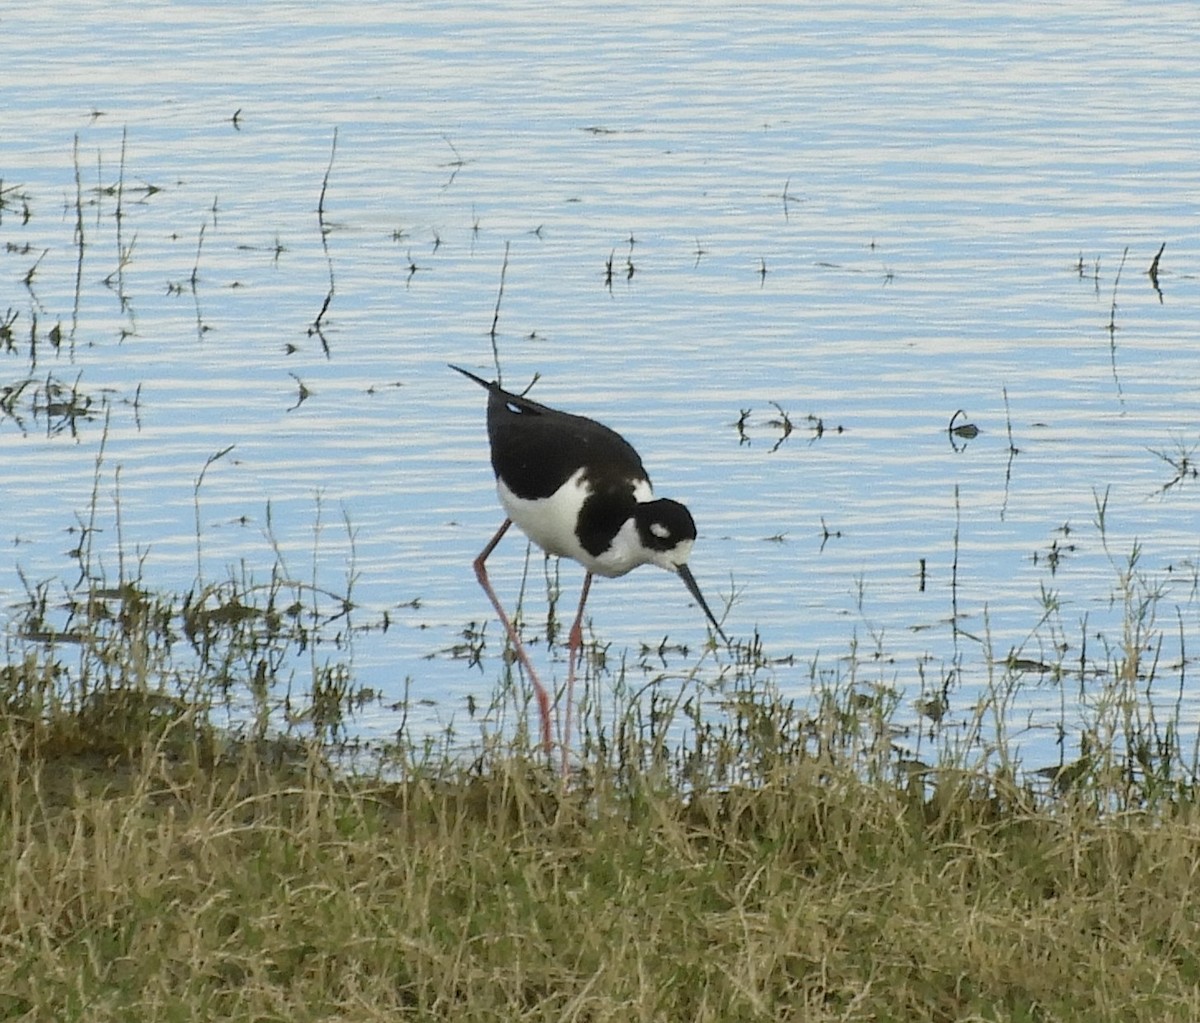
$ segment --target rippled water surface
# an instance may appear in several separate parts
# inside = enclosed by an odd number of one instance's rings
[[[452,361],[492,374],[492,320],[507,252],[496,339],[505,380],[546,402],[605,420],[638,446],[660,493],[686,500],[701,526],[692,570],[736,636],[759,632],[784,692],[807,693],[815,663],[835,670],[852,651],[907,702],[952,678],[952,708],[968,718],[996,660],[1103,662],[1122,637],[1121,573],[1137,550],[1138,594],[1156,593],[1165,636],[1155,680],[1169,695],[1184,681],[1186,716],[1194,721],[1191,652],[1200,645],[1194,450],[1200,443],[1200,215],[1200,27],[1192,4],[928,5],[765,4],[721,13],[694,5],[380,4],[143,4],[119,19],[107,5],[48,3],[7,12],[0,170],[0,306],[11,326],[0,360],[5,415],[0,420],[0,624],[11,623],[28,584],[70,577],[79,528],[97,494],[96,557],[115,578],[122,550],[152,587],[184,588],[233,564],[268,573],[278,547],[292,571],[342,593],[351,574],[360,619],[392,623],[355,639],[355,676],[391,698],[357,725],[386,735],[407,682],[431,725],[461,719],[468,696],[488,691],[500,672],[494,623],[483,671],[445,653],[490,612],[469,564],[500,521],[485,450],[482,393],[445,368]],[[676,580],[649,568],[592,590],[595,632],[618,651],[663,638],[698,647],[705,623]],[[1058,721],[1062,690],[1029,682],[1014,698],[1022,722]],[[513,538],[495,555],[494,578],[515,596],[526,546]],[[980,431],[972,438],[947,431],[957,410]],[[573,601],[580,573],[563,566],[564,601]]]

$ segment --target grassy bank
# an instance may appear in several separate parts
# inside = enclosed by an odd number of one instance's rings
[[[840,741],[761,747],[739,783],[696,787],[661,757],[593,752],[566,787],[538,757],[499,747],[468,767],[412,765],[400,780],[353,778],[331,769],[319,751],[282,741],[219,741],[186,707],[130,695],[110,698],[105,715],[61,707],[35,727],[17,699],[12,665],[0,736],[0,1018],[60,1020],[836,1020],[1193,1020],[1200,1017],[1200,813],[1182,787],[1149,801],[1124,774],[1035,788],[1002,775],[958,768],[865,770]],[[754,733],[783,735],[796,724],[792,709],[761,695]],[[843,716],[822,722],[833,740],[848,726]]]

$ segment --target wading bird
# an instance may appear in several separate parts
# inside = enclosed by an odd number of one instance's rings
[[[578,607],[568,638],[567,708],[561,737],[563,769],[566,773],[575,670],[582,641],[582,616],[593,576],[618,577],[643,564],[653,564],[678,574],[725,644],[730,643],[704,598],[686,562],[698,533],[692,515],[681,502],[653,497],[649,478],[635,449],[615,431],[591,419],[556,410],[501,388],[462,368],[450,367],[488,390],[487,426],[499,500],[507,517],[474,562],[474,570],[506,630],[510,642],[533,683],[541,714],[543,746],[551,748],[550,700],[488,578],[485,561],[513,523],[547,553],[576,560],[586,571]]]

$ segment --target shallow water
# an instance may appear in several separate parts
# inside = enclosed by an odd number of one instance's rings
[[[392,628],[358,637],[352,657],[360,683],[398,697],[407,677],[431,725],[462,719],[466,698],[492,688],[499,660],[479,671],[442,653],[490,612],[469,563],[500,521],[487,462],[481,393],[445,368],[448,361],[491,372],[491,323],[508,251],[497,339],[505,380],[552,404],[605,420],[638,446],[660,493],[687,501],[701,526],[692,568],[714,606],[736,593],[726,627],[740,637],[759,630],[784,692],[807,693],[814,661],[836,668],[855,642],[879,680],[918,697],[922,682],[962,670],[951,705],[967,717],[987,681],[987,658],[1075,659],[1087,636],[1119,641],[1122,610],[1113,593],[1135,545],[1167,626],[1161,673],[1167,692],[1188,679],[1197,630],[1195,478],[1172,469],[1200,443],[1197,244],[1200,31],[1190,4],[961,8],[767,4],[709,16],[691,6],[339,5],[336,16],[300,5],[143,4],[131,21],[100,5],[49,4],[7,16],[0,276],[17,341],[0,356],[0,384],[73,385],[92,400],[92,417],[71,423],[22,404],[0,423],[0,617],[24,595],[20,580],[68,577],[74,533],[99,480],[101,562],[115,576],[119,541],[139,553],[150,585],[186,588],[196,576],[198,475],[201,565],[209,577],[240,561],[265,574],[274,560],[265,522],[293,571],[342,592],[350,570],[363,621],[389,611]],[[677,581],[648,569],[595,587],[589,606],[597,634],[618,649],[669,637],[696,647],[705,624]],[[1058,721],[1061,690],[1030,685],[1019,693],[1020,712]],[[526,551],[513,539],[496,554],[494,577],[515,596]],[[355,723],[368,734],[388,734],[395,714],[379,708]],[[981,432],[969,441],[946,432],[958,408]],[[1057,630],[1041,624],[1044,590],[1062,601]],[[579,575],[563,567],[564,602],[572,602]],[[1157,290],[1145,272],[1164,241]]]

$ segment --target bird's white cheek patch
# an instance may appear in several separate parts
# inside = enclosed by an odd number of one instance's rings
[[[670,532],[663,524],[656,522],[650,525],[650,532],[659,539],[666,539],[670,536]]]

